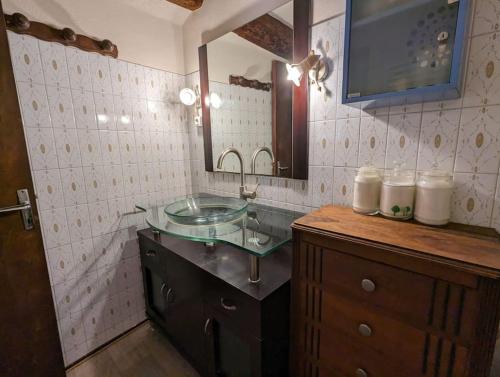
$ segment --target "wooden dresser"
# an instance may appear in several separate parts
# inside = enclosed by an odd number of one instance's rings
[[[500,242],[497,237],[474,234],[457,229],[428,227],[414,223],[390,221],[379,217],[369,217],[356,214],[349,208],[326,206],[294,222],[294,245],[292,287],[292,323],[291,372],[296,377],[488,377],[500,319]]]

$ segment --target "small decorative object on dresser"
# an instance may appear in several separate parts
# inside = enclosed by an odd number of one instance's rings
[[[355,178],[353,201],[353,210],[358,213],[368,215],[374,215],[378,213],[379,209],[381,185],[382,181],[378,169],[371,167],[361,167],[358,172]]]
[[[355,214],[350,208],[326,206],[295,221],[292,281],[291,338],[291,375],[295,377],[336,377],[353,376],[388,377],[489,377],[500,317],[500,240],[493,230],[483,229],[480,234],[466,231],[461,227],[435,228],[413,223],[389,221],[385,218]]]
[[[396,167],[389,171],[384,178],[381,194],[380,203],[380,213],[386,217],[396,219],[405,220],[412,219],[415,194],[415,183],[414,172],[409,170],[403,170],[398,167]]]
[[[451,213],[451,200],[453,188],[453,178],[452,174],[444,171],[433,169],[433,170],[421,172],[417,181],[416,186],[415,213],[415,219],[422,223],[430,225],[445,225],[450,221]]]

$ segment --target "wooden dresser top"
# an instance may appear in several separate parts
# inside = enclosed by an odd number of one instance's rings
[[[431,259],[461,265],[465,264],[480,275],[484,275],[500,279],[500,237],[475,233],[464,230],[464,227],[430,227],[413,222],[409,222],[389,220],[378,216],[366,216],[354,213],[351,208],[330,205],[323,207],[295,221],[292,226],[295,230],[302,230],[337,237],[355,239],[362,241],[396,247],[399,249]]]

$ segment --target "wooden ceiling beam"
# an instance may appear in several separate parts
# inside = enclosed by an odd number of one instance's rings
[[[234,33],[258,46],[267,50],[278,56],[282,57],[288,60],[292,60],[293,56],[293,29],[286,24],[274,17],[268,14],[266,14],[234,30]]]
[[[203,0],[167,0],[167,1],[192,11],[199,9],[203,4]]]

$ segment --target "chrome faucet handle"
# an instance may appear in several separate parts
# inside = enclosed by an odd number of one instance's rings
[[[246,199],[255,199],[257,195],[257,192],[256,192],[259,185],[260,184],[255,184],[257,185],[253,185],[253,189],[249,189],[248,186],[244,186],[240,187],[240,192],[242,197]]]

